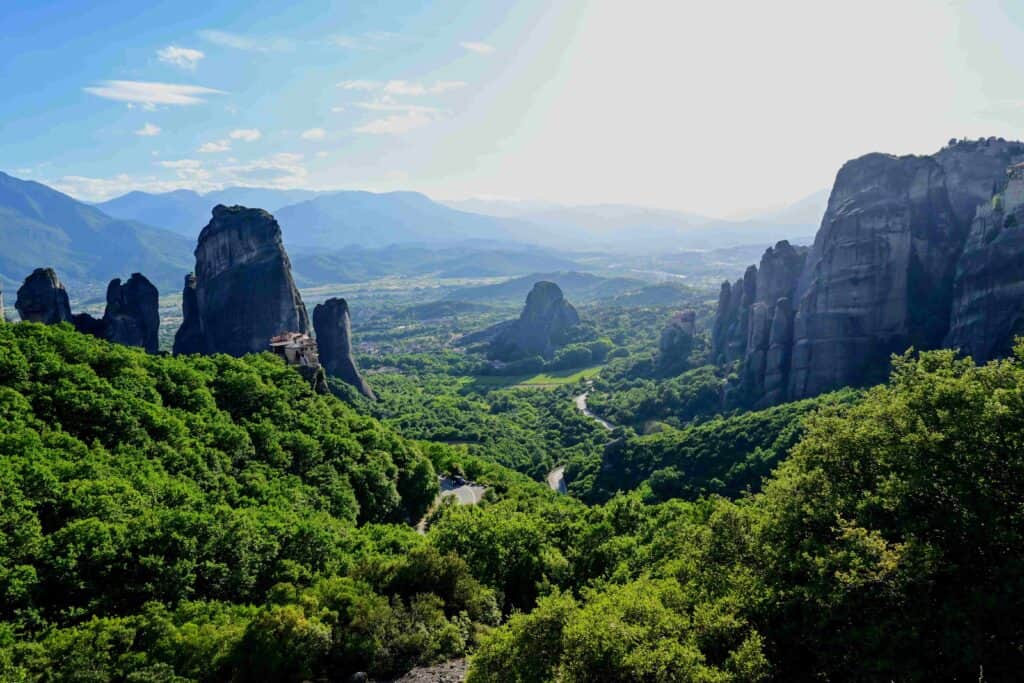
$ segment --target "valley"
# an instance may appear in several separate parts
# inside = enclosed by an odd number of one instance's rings
[[[0,166],[0,683],[855,683],[1019,680],[1024,667],[1024,110],[1020,105],[1024,5],[998,1],[947,2],[498,0],[417,2],[224,0],[141,3],[5,0],[0,23]]]

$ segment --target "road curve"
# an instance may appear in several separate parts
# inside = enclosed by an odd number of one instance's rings
[[[578,410],[584,415],[596,421],[604,428],[609,431],[614,430],[614,425],[593,413],[589,408],[587,402],[588,392],[584,392],[573,399]]]

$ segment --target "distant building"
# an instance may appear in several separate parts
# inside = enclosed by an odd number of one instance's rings
[[[270,338],[269,347],[272,352],[281,357],[290,365],[302,367],[319,368],[320,366],[317,342],[307,334],[296,332],[287,332]]]

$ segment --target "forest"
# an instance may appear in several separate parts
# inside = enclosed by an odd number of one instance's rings
[[[101,681],[343,680],[359,670],[384,679],[417,666],[470,655],[469,681],[705,681],[1011,679],[1022,663],[1020,534],[1024,493],[1024,354],[979,366],[944,350],[896,357],[887,384],[751,413],[730,414],[644,436],[622,427],[608,434],[572,410],[573,386],[544,390],[430,391],[442,382],[417,388],[402,374],[373,377],[384,400],[374,411],[314,392],[295,372],[267,354],[233,358],[153,356],[77,334],[68,325],[0,324],[0,680]],[[479,506],[433,505],[440,473],[457,472],[488,488]],[[557,461],[568,463],[571,496],[558,495],[535,479]],[[427,514],[427,533],[417,534],[412,524]]]

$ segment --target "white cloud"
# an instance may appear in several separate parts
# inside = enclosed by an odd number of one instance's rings
[[[135,175],[121,174],[106,178],[70,176],[46,180],[47,184],[75,197],[90,201],[102,201],[135,190],[157,193],[184,188],[202,192],[238,185],[292,189],[309,185],[308,171],[301,163],[304,155],[296,153],[282,153],[243,164],[230,159],[208,165],[197,159],[185,159],[154,161],[154,166],[160,170],[159,175]]]
[[[336,106],[331,108],[331,112],[336,113],[342,113],[346,111],[345,107],[340,106]]]
[[[229,151],[231,148],[230,140],[226,139],[222,139],[218,140],[212,141],[203,144],[197,151],[201,153],[220,153]]]
[[[203,59],[205,55],[202,51],[196,49],[179,47],[174,45],[170,45],[157,51],[157,55],[160,61],[186,69],[194,70],[199,61]]]
[[[234,129],[229,134],[230,139],[241,140],[247,142],[252,142],[260,139],[262,135],[260,130],[256,129]]]
[[[342,89],[349,90],[373,92],[379,91],[390,95],[413,96],[420,96],[430,94],[440,94],[467,86],[465,81],[435,81],[432,85],[404,80],[377,81],[365,80],[348,80],[338,84]]]
[[[324,158],[328,157],[328,152],[324,151],[320,151],[316,153],[316,157],[320,158]]]
[[[409,111],[405,113],[397,114],[374,120],[353,129],[356,133],[375,134],[401,134],[424,126],[434,121],[434,117],[423,111]]]
[[[346,90],[369,91],[377,90],[381,87],[382,83],[377,81],[363,80],[347,80],[338,84],[338,87]]]
[[[222,186],[233,185],[254,185],[287,189],[300,187],[308,183],[308,170],[300,163],[304,155],[296,153],[279,153],[269,157],[242,164],[225,165],[217,168],[217,177]]]
[[[265,37],[253,37],[217,30],[203,30],[198,32],[199,36],[209,42],[224,47],[241,50],[257,52],[279,52],[291,50],[292,46],[291,42],[283,38]]]
[[[112,80],[97,85],[84,88],[86,92],[107,99],[132,103],[141,103],[147,109],[159,104],[172,105],[192,105],[204,102],[207,95],[223,94],[223,91],[201,86],[153,82]]]
[[[202,161],[191,159],[181,159],[179,160],[170,160],[157,162],[159,165],[165,168],[180,169],[199,169],[202,165]]]
[[[356,106],[362,109],[371,111],[390,112],[401,112],[410,113],[414,112],[423,113],[440,113],[438,108],[429,106],[405,104],[387,100],[370,102],[357,102]]]
[[[460,46],[469,51],[479,54],[489,54],[494,52],[495,48],[487,43],[472,41],[460,42]]]
[[[158,135],[161,131],[160,127],[148,122],[143,125],[143,127],[135,131],[135,134],[139,136],[149,137]]]
[[[311,141],[318,141],[326,138],[326,131],[322,128],[312,128],[303,132],[300,137],[304,140]]]

